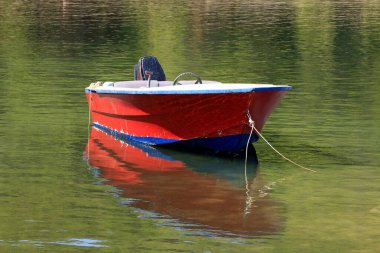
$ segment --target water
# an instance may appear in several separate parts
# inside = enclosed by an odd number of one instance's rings
[[[5,1],[0,2],[0,200],[0,252],[377,252],[380,247],[380,177],[378,171],[380,163],[379,99],[380,91],[380,3],[376,1],[325,1],[314,3],[307,1],[123,1]],[[256,144],[259,163],[249,162],[248,178],[244,178],[244,161],[210,157],[167,150],[152,151],[114,140],[95,131],[88,135],[88,112],[83,88],[91,82],[99,80],[127,80],[133,78],[133,66],[141,55],[157,55],[169,79],[184,71],[193,71],[208,79],[226,82],[249,82],[293,85],[294,89],[287,95],[266,124],[263,134],[276,147],[288,157],[318,172],[310,173],[284,161],[262,142]]]

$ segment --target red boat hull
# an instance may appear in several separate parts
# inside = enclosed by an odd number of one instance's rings
[[[193,94],[117,94],[99,93],[87,91],[87,98],[91,113],[93,124],[99,128],[114,133],[123,135],[128,138],[153,145],[165,144],[178,142],[189,143],[196,148],[203,146],[216,152],[236,152],[240,150],[246,145],[251,128],[248,122],[247,111],[251,116],[257,129],[261,131],[268,117],[280,101],[286,90],[268,90],[270,91],[229,93]],[[251,142],[258,140],[256,136],[249,141]],[[220,148],[222,142],[227,144]]]

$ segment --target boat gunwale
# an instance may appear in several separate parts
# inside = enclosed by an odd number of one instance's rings
[[[292,89],[292,86],[286,85],[258,84],[223,83],[216,86],[215,84],[209,85],[205,84],[205,85],[200,84],[194,85],[185,85],[158,87],[147,87],[133,88],[123,87],[101,86],[93,88],[89,87],[85,89],[86,93],[116,94],[129,94],[133,95],[144,94],[148,95],[151,94],[164,94],[211,94],[234,93],[260,92],[275,91],[288,91]]]

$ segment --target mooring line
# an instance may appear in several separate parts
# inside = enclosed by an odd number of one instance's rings
[[[279,155],[284,159],[293,164],[305,170],[312,172],[318,172],[314,170],[301,165],[297,163],[286,157],[270,144],[266,139],[256,128],[254,124],[255,124],[251,117],[249,110],[248,108],[247,113],[247,115],[251,129],[251,135],[253,130],[255,130],[255,131],[259,136],[261,138]],[[247,154],[249,139],[248,141],[246,151],[246,156],[247,158]]]
[[[89,94],[90,92],[89,99],[89,104],[88,119],[88,137],[90,137],[90,133],[91,121],[91,104],[92,96],[92,92],[90,89]]]
[[[248,154],[248,150],[250,142],[250,140],[252,136],[254,128],[251,128],[251,131],[249,137],[247,141],[245,153],[245,173],[246,183],[247,181],[247,164]]]
[[[250,144],[250,140],[252,136],[253,132],[254,129],[252,127],[251,130],[247,143],[245,153],[245,174],[246,192],[246,204],[244,212],[245,215],[249,213],[253,202],[254,202],[254,199],[251,195],[250,197],[250,192],[248,180],[247,173],[248,152],[249,144]]]
[[[89,98],[89,103],[88,120],[88,135],[87,152],[87,164],[91,169],[90,163],[89,165],[90,155],[90,141],[91,125],[91,114],[92,96],[92,92],[90,88],[89,93],[90,93]]]

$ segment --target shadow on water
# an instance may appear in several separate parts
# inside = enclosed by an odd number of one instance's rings
[[[168,149],[158,149],[140,144],[121,141],[93,127],[86,150],[90,166],[97,176],[104,179],[103,183],[116,187],[121,197],[126,199],[126,205],[150,213],[153,218],[168,218],[168,225],[180,229],[185,229],[206,234],[226,236],[256,236],[277,234],[281,232],[283,219],[279,214],[281,205],[269,197],[267,185],[260,179],[257,160],[248,160],[247,177],[244,172],[244,159],[239,159],[212,157],[199,154],[190,154]]]

